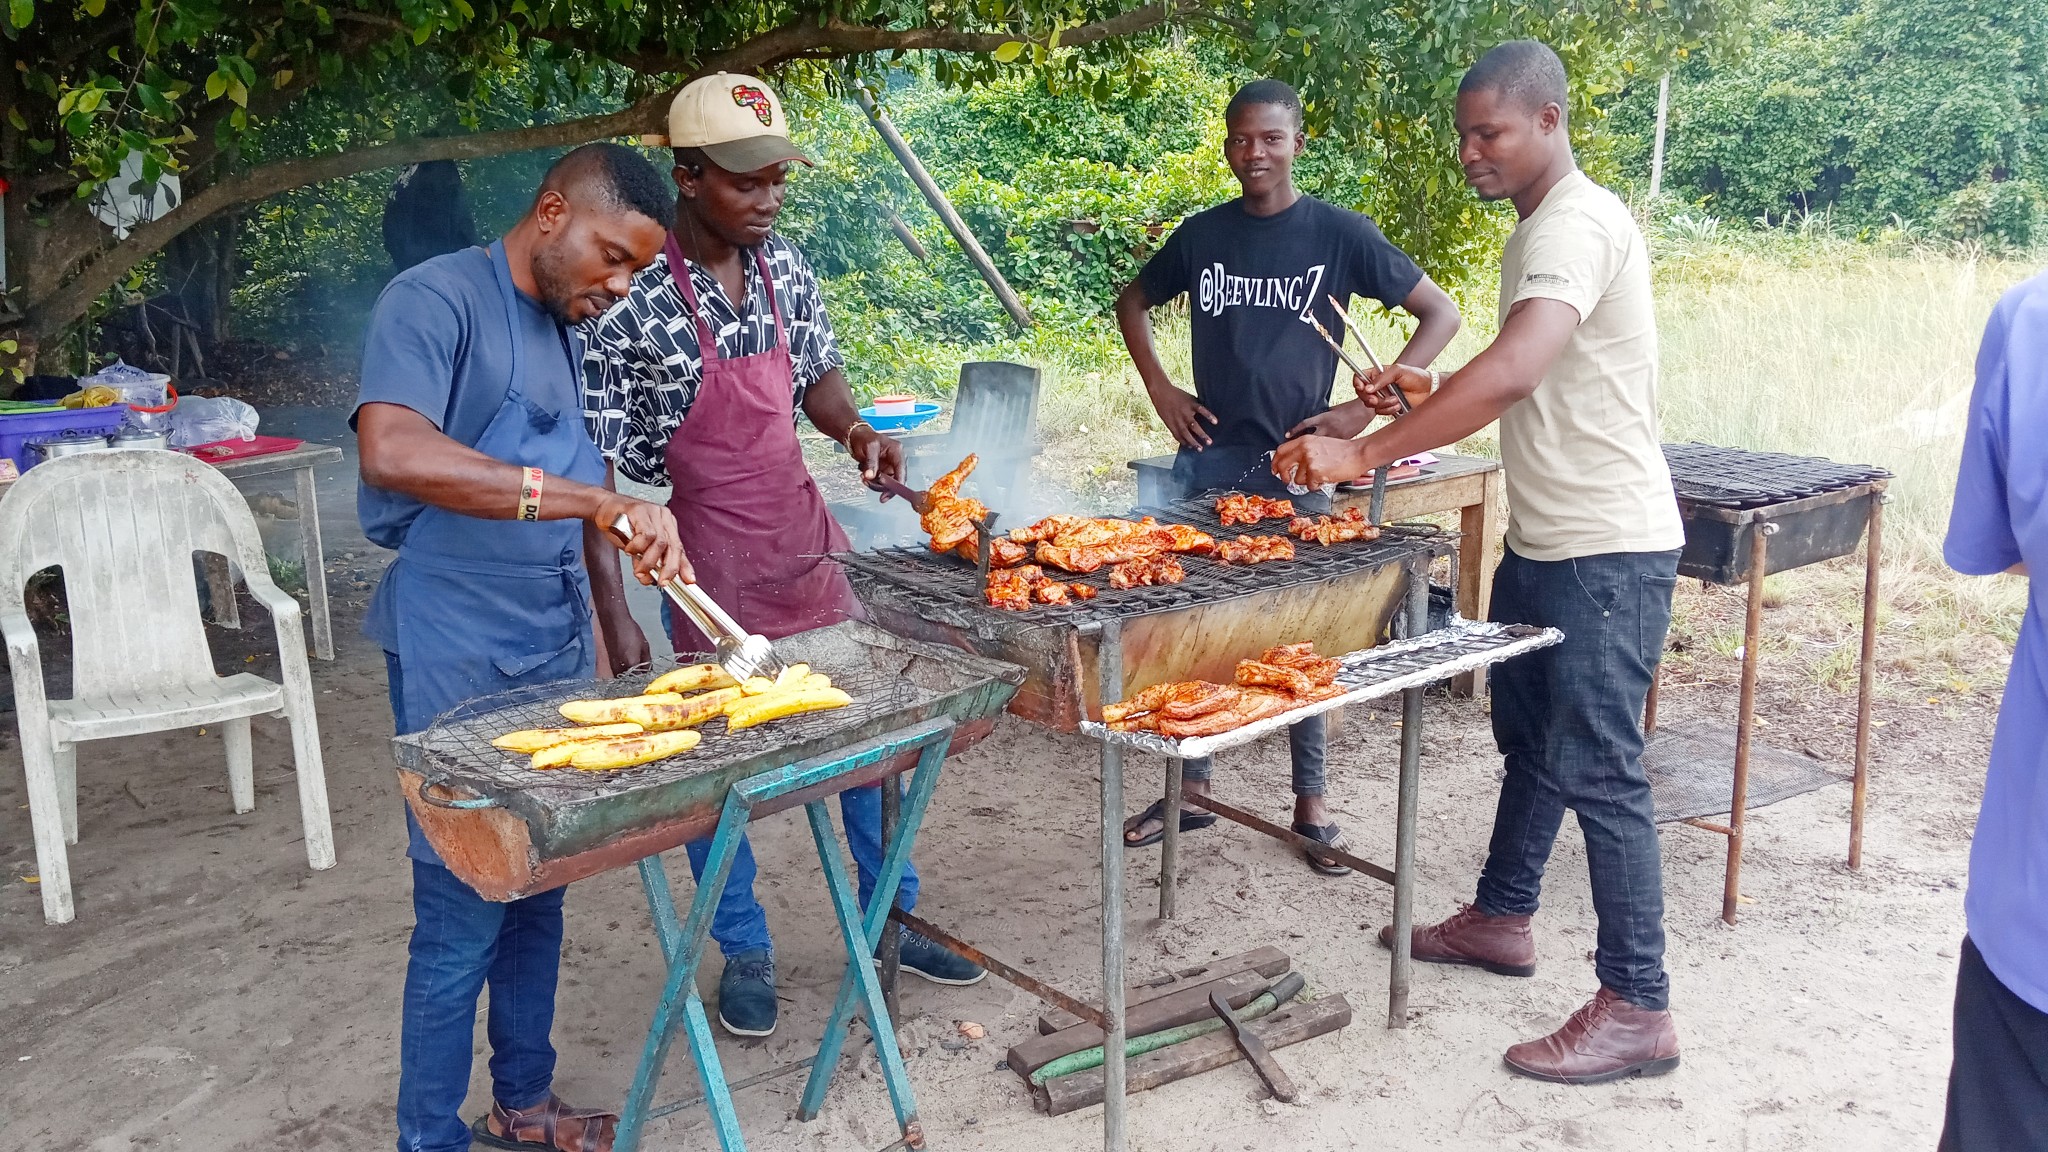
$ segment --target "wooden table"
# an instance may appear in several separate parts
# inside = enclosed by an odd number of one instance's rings
[[[334,660],[334,647],[315,484],[314,468],[343,460],[341,448],[309,442],[288,451],[215,464],[221,473],[237,483],[249,478],[292,473],[300,516],[302,556],[310,608],[314,655],[322,660]],[[228,627],[240,627],[232,573],[225,557],[208,555],[202,565],[216,622]],[[1,497],[15,481],[0,481]]]
[[[1384,518],[1394,521],[1456,511],[1459,515],[1462,538],[1457,550],[1456,606],[1459,614],[1473,621],[1485,620],[1491,592],[1494,546],[1503,529],[1503,477],[1497,460],[1440,453],[1438,461],[1416,475],[1388,481]],[[1128,462],[1137,475],[1139,506],[1162,507],[1180,494],[1171,477],[1172,455]],[[1339,509],[1369,504],[1368,488],[1339,489],[1332,503]],[[1484,672],[1462,673],[1452,685],[1457,694],[1470,696],[1482,685]]]

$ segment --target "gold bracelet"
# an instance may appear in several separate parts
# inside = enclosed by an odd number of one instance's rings
[[[524,470],[524,478],[521,486],[517,511],[517,517],[520,521],[533,522],[539,520],[540,502],[544,485],[544,473],[540,468],[527,466]]]
[[[854,430],[861,427],[866,427],[872,432],[879,432],[865,419],[857,421],[848,428],[842,441],[842,445],[851,455],[851,440]]]

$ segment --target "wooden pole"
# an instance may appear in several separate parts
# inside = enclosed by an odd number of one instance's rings
[[[1669,72],[1660,78],[1654,134],[1652,168],[1649,192],[1651,199],[1655,200],[1660,193],[1665,151],[1665,144],[1668,115]]]
[[[924,263],[929,263],[931,257],[916,236],[893,208],[882,206],[882,210],[886,215],[888,227],[895,236],[916,259]]]
[[[864,89],[855,88],[854,97],[874,127],[981,276],[1019,328],[1028,330],[1034,324],[1031,316],[890,120]]]

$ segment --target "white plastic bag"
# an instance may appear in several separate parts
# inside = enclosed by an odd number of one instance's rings
[[[254,440],[259,422],[259,414],[251,405],[233,398],[183,397],[173,410],[169,438],[171,448],[184,448],[226,440]]]

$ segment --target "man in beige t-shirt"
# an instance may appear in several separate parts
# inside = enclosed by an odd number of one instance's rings
[[[1570,1084],[1666,1073],[1679,1063],[1663,959],[1661,864],[1638,719],[1661,652],[1684,535],[1659,441],[1654,313],[1644,240],[1625,206],[1576,170],[1565,126],[1566,75],[1556,55],[1539,42],[1498,45],[1472,68],[1459,87],[1456,122],[1466,180],[1484,200],[1512,200],[1520,220],[1503,253],[1500,332],[1492,344],[1432,392],[1435,374],[1399,365],[1360,380],[1360,394],[1386,415],[1397,411],[1393,387],[1415,397],[1413,413],[1360,440],[1305,437],[1282,446],[1272,466],[1281,480],[1310,485],[1354,479],[1397,460],[1469,436],[1498,419],[1510,510],[1507,549],[1496,576],[1489,618],[1561,629],[1564,643],[1499,665],[1492,674],[1493,728],[1506,767],[1489,850],[1474,902],[1443,922],[1412,930],[1413,957],[1525,977],[1536,971],[1532,923],[1545,867],[1567,809],[1575,814],[1584,837],[1598,929],[1595,965],[1600,991],[1552,1035],[1510,1047],[1505,1063],[1523,1075]]]

